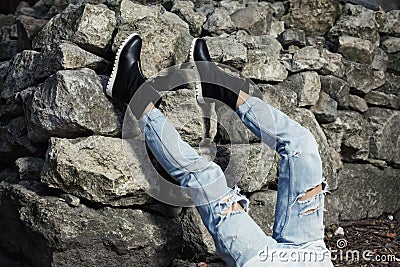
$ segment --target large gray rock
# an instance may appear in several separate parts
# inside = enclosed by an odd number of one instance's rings
[[[42,175],[41,180],[46,185],[88,200],[99,203],[108,204],[115,206],[139,205],[150,201],[150,198],[143,190],[146,186],[143,172],[140,167],[132,164],[128,167],[123,147],[123,143],[121,139],[108,137],[96,136],[85,137],[87,138],[73,139],[51,138],[49,144],[48,152]]]
[[[323,123],[328,123],[332,122],[336,120],[337,114],[337,102],[331,98],[330,97],[329,95],[322,91],[321,90],[317,103],[309,109],[313,112],[318,122]]]
[[[338,118],[332,123],[322,125],[328,141],[331,148],[340,153],[343,161],[350,162],[354,161],[365,160],[368,158],[369,150],[369,138],[366,127],[366,122],[358,112],[352,111],[344,111],[338,110]]]
[[[344,66],[342,60],[342,55],[337,53],[332,53],[325,49],[309,46],[305,47],[282,55],[281,61],[288,70],[292,72],[297,72],[309,70],[319,71],[324,75],[333,75],[337,77],[343,77],[344,73]]]
[[[381,45],[385,52],[389,53],[393,53],[400,52],[400,38],[394,37],[388,37],[383,40]]]
[[[286,29],[279,37],[278,39],[281,43],[284,48],[287,49],[291,46],[303,47],[306,46],[306,36],[304,31],[299,29]]]
[[[319,98],[319,94],[321,89],[321,85],[320,81],[319,76],[316,72],[308,71],[310,72],[303,72],[295,74],[289,77],[281,86],[284,86],[293,91],[297,94],[298,98],[298,103],[299,107],[314,105],[316,104]]]
[[[60,42],[49,45],[43,48],[42,58],[42,62],[38,66],[38,76],[44,76],[50,73],[54,73],[59,70],[66,69],[72,69],[89,68],[94,70],[100,73],[105,73],[109,66],[109,62],[103,58],[100,57],[83,49],[78,46],[68,42]]]
[[[42,158],[32,157],[23,157],[16,160],[15,163],[16,166],[19,174],[19,179],[22,180],[40,180],[41,172],[43,168],[44,164],[44,160]]]
[[[304,30],[308,35],[322,35],[334,25],[336,18],[338,10],[338,4],[332,1],[327,0],[319,1],[315,0],[311,0],[306,2],[299,0],[290,0],[289,2],[290,6],[288,14],[283,17],[285,24],[286,28],[296,28]]]
[[[205,38],[210,54],[212,60],[218,62],[237,68],[243,67],[244,64],[248,61],[247,56],[247,50],[246,46],[240,43],[235,38],[229,37],[209,37]]]
[[[196,262],[205,261],[209,262],[214,261],[219,258],[218,254],[217,254],[214,242],[212,237],[204,225],[198,212],[195,208],[188,208],[184,213],[180,222],[182,226],[183,232],[183,245],[185,249],[183,252],[184,257]]]
[[[9,184],[2,182],[0,186],[0,200],[2,204],[0,208],[0,226],[2,230],[0,237],[0,245],[5,253],[16,254],[26,265],[37,266],[112,266],[129,265],[133,263],[142,266],[168,266],[181,250],[182,231],[181,227],[176,221],[158,216],[136,209],[114,209],[107,207],[93,209],[83,205],[76,207],[71,207],[62,199],[52,196],[44,196],[50,192],[35,183]]]
[[[368,106],[366,101],[362,98],[356,95],[350,95],[349,107],[354,110],[359,112],[362,113],[368,110]]]
[[[358,62],[367,64],[371,64],[374,56],[374,51],[376,47],[371,41],[349,36],[339,36],[339,45],[338,52],[342,54],[344,58]]]
[[[1,61],[10,59],[14,57],[18,52],[18,42],[15,40],[8,40],[4,41],[1,41],[0,44],[0,59]]]
[[[353,62],[346,62],[345,80],[347,81],[348,86],[354,89],[359,92],[364,93],[368,93],[368,92],[381,86],[386,83],[385,75],[383,71],[374,71],[369,65]]]
[[[395,169],[389,167],[383,170],[368,164],[355,164],[345,163],[339,174],[339,181],[340,187],[331,194],[327,196],[325,206],[327,211],[325,216],[332,222],[340,220],[355,220],[378,217],[385,213],[389,213],[394,212],[400,208],[400,196],[397,189],[400,187],[399,170]]]
[[[266,84],[260,84],[259,87],[261,91],[263,96],[263,100],[270,105],[278,109],[286,114],[291,113],[298,105],[298,98],[296,93],[283,85],[279,84],[275,86]]]
[[[28,89],[21,93],[24,103],[25,116],[28,126],[28,135],[31,140],[41,142],[45,142],[50,136],[69,137],[74,137],[90,133],[95,134],[115,135],[119,132],[120,124],[116,113],[110,101],[105,97],[101,83],[99,78],[93,70],[87,69],[79,70],[64,70],[60,71],[35,88]]]
[[[223,34],[224,32],[228,33],[232,33],[235,29],[235,25],[232,20],[228,11],[224,8],[216,8],[207,19],[207,20],[203,26],[204,30],[208,31],[211,35],[216,36]]]
[[[277,200],[277,191],[271,190],[267,190],[254,193],[249,197],[250,203],[249,208],[249,214],[267,235],[272,235],[273,225],[274,224],[275,208]]]
[[[189,24],[190,31],[191,35],[195,36],[199,36],[200,35],[202,31],[202,27],[205,22],[207,18],[204,16],[194,11],[194,6],[193,2],[189,1],[184,1],[178,0],[180,1],[175,1],[175,2],[171,10],[170,11],[175,13],[186,22]]]
[[[400,75],[400,63],[399,65],[400,59],[400,52],[395,53],[389,54],[388,69],[388,71],[395,73],[396,75]]]
[[[269,35],[254,36],[243,33],[243,31],[238,31],[236,35],[234,36],[235,40],[233,41],[243,45],[249,50],[262,51],[266,55],[270,56],[274,59],[279,60],[280,58],[280,54],[282,47],[280,43],[273,37]]]
[[[373,60],[371,64],[372,69],[375,70],[386,72],[389,59],[389,57],[384,50],[380,49],[381,48],[376,48],[374,52],[374,56]]]
[[[349,104],[349,93],[350,89],[347,85],[347,83],[343,80],[331,75],[327,75],[329,76],[320,76],[321,88],[321,90],[325,92],[331,96],[337,103],[339,108],[347,108]]]
[[[398,126],[400,122],[400,112],[398,111],[373,107],[368,110],[364,115],[364,117],[368,123],[368,131],[370,138],[370,157],[378,159],[381,159],[394,164],[398,166],[400,163],[400,130]]]
[[[48,21],[46,20],[36,19],[32,17],[22,15],[17,18],[18,41],[18,46],[20,50],[31,49],[32,49],[32,41],[33,39],[36,35],[44,26]]]
[[[218,123],[217,128],[217,134],[215,138],[217,142],[225,143],[242,144],[246,144],[249,142],[259,142],[259,139],[245,126],[237,115],[232,109],[225,105],[221,104],[217,104],[215,107],[216,114]]]
[[[53,17],[43,28],[34,39],[32,45],[34,49],[39,49],[45,45],[49,45],[57,41],[62,40],[70,41],[91,52],[98,54],[105,54],[109,47],[116,24],[115,13],[102,4],[97,5],[88,4],[80,6],[70,5],[60,14]]]
[[[389,12],[376,12],[375,17],[376,15],[376,20],[379,26],[379,32],[381,33],[388,34],[393,36],[400,37],[400,19],[399,21],[400,15],[400,10],[393,10]]]
[[[396,109],[400,109],[400,98],[397,96],[393,94],[386,94],[382,92],[378,91],[370,91],[364,98],[367,103],[371,105],[385,107]]]
[[[245,192],[254,192],[260,190],[269,184],[274,183],[277,178],[278,168],[278,159],[279,157],[275,151],[262,143],[256,144],[236,144],[221,146],[218,147],[218,152],[215,161],[223,169],[228,182],[228,186],[234,186],[236,181],[240,179],[237,184],[240,189]]]
[[[349,36],[363,39],[368,40],[373,44],[377,46],[379,45],[380,38],[378,30],[378,25],[375,19],[375,15],[373,11],[365,8],[360,5],[354,6],[356,5],[346,4],[345,8],[344,13],[330,30],[328,33],[328,38],[335,42],[337,41],[340,36]]]
[[[175,91],[169,91],[164,95],[160,104],[159,108],[171,122],[179,132],[183,140],[194,146],[198,146],[204,137],[213,135],[216,131],[216,121],[215,114],[211,114],[211,105],[203,105],[201,106],[197,103],[195,91],[187,89],[183,89]],[[207,125],[206,120],[211,123]]]
[[[165,12],[165,9],[160,5],[155,5],[151,6],[145,5],[128,0],[122,0],[120,4],[118,18],[120,24],[126,24],[133,23],[146,17],[153,17],[157,18],[161,13]]]
[[[21,116],[11,119],[7,124],[3,123],[0,124],[0,162],[11,163],[18,158],[25,156],[33,155],[37,155],[40,153],[38,148],[36,148],[27,135],[27,132],[25,118]]]
[[[251,50],[247,52],[248,56],[248,63],[244,66],[242,71],[243,75],[249,78],[268,82],[266,81],[280,82],[286,79],[288,73],[285,67],[277,60],[267,55],[266,55],[264,51],[255,50]]]
[[[237,10],[232,14],[230,16],[232,21],[236,28],[245,30],[252,35],[264,35],[269,33],[271,29],[272,15],[271,8],[268,6],[250,6],[245,8]]]
[[[128,37],[132,32],[138,33],[141,37],[143,41],[141,56],[141,65],[145,76],[150,77],[157,74],[162,70],[173,65],[182,63],[186,60],[190,46],[191,46],[192,38],[189,32],[189,26],[175,14],[168,12],[166,12],[157,18],[156,17],[148,16],[133,23],[121,25],[118,29],[117,35],[115,37],[113,45],[113,51],[116,53],[119,47],[127,36]]]
[[[40,65],[41,53],[34,51],[30,50],[26,50],[16,55],[13,59],[8,68],[8,72],[0,93],[0,98],[5,99],[14,98],[16,93],[27,87],[34,85],[37,81],[37,76],[35,75],[38,63]]]

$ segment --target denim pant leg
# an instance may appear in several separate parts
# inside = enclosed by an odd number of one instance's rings
[[[266,236],[259,226],[254,222],[247,212],[248,200],[240,194],[237,188],[232,189],[227,186],[224,174],[218,165],[198,155],[196,151],[181,139],[178,133],[172,125],[159,110],[153,109],[142,117],[139,121],[139,125],[145,137],[146,142],[153,154],[166,171],[183,186],[191,188],[191,195],[204,224],[213,237],[217,250],[220,255],[229,266],[243,266],[245,262],[256,256],[259,251],[267,245],[271,248],[276,247],[277,243],[272,237]],[[230,208],[233,203],[239,203],[244,207],[244,211],[231,211]]]
[[[252,97],[239,107],[237,113],[245,125],[266,144],[277,151],[281,155],[280,166],[280,173],[278,179],[278,197],[276,207],[273,237],[280,243],[299,245],[313,241],[323,239],[324,232],[323,221],[323,210],[324,194],[322,192],[306,200],[301,200],[301,197],[309,190],[320,184],[325,188],[325,183],[322,177],[322,165],[318,150],[318,145],[310,131],[291,119],[283,113],[257,98]]]

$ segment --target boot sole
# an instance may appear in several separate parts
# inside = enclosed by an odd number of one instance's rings
[[[113,97],[113,88],[115,80],[118,70],[119,61],[121,52],[122,50],[132,38],[138,35],[137,33],[133,33],[127,37],[123,42],[118,49],[114,63],[114,64],[111,75],[108,81],[105,93],[110,97]]]
[[[190,61],[193,67],[195,72],[196,82],[195,88],[196,90],[196,98],[199,104],[204,104],[206,103],[203,97],[202,90],[201,82],[201,78],[197,67],[194,60],[194,49],[196,41],[200,38],[194,38],[192,42],[191,48],[190,51]]]

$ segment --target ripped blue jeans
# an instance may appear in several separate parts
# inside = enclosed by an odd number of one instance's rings
[[[238,188],[231,188],[227,186],[223,171],[218,165],[198,155],[196,151],[181,139],[174,127],[158,109],[154,109],[146,114],[139,120],[139,124],[148,146],[158,161],[169,174],[183,186],[191,188],[191,196],[204,224],[212,236],[219,254],[228,266],[265,266],[275,261],[272,266],[314,266],[311,261],[290,261],[292,251],[316,252],[315,266],[333,266],[331,262],[324,243],[323,210],[324,194],[326,185],[322,177],[322,166],[317,144],[312,134],[306,129],[278,110],[257,98],[251,97],[237,110],[237,114],[245,125],[266,144],[277,151],[281,157],[278,184],[278,197],[276,206],[273,236],[267,236],[248,214],[248,201],[246,197],[240,194]],[[322,184],[322,191],[308,198],[303,200],[304,193]],[[244,209],[231,209],[235,203],[239,204]],[[280,250],[288,253],[278,254]]]

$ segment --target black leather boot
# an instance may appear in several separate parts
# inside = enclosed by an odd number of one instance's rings
[[[216,100],[223,102],[234,110],[236,110],[236,105],[240,90],[247,93],[249,92],[249,85],[250,83],[248,79],[236,76],[225,72],[214,63],[211,60],[206,43],[202,38],[195,38],[193,41],[190,56],[191,62],[193,65],[197,76],[196,78],[197,82],[196,83],[197,99],[199,103],[210,103]]]
[[[140,36],[134,33],[127,37],[118,50],[111,75],[106,90],[106,94],[119,102],[129,105],[132,112],[139,119],[147,106],[151,101],[155,105],[160,99],[160,94],[151,86],[147,83],[145,83],[146,79],[141,71],[140,58],[142,43]]]

